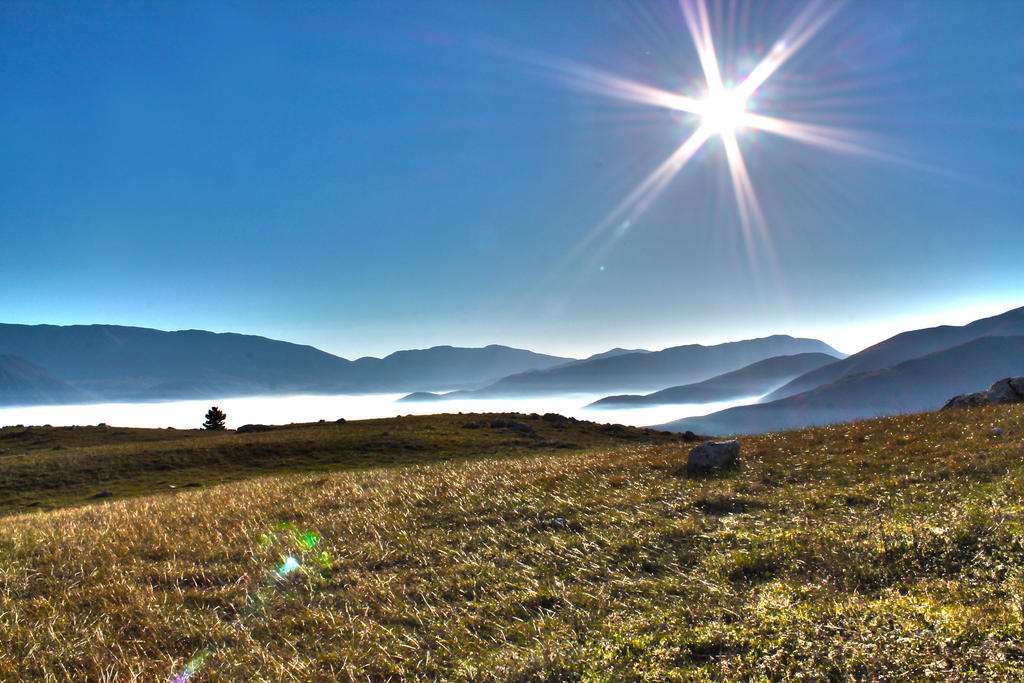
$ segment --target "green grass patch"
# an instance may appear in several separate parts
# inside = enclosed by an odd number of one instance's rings
[[[513,457],[550,452],[573,452],[637,442],[676,443],[677,435],[570,420],[544,420],[538,415],[457,415],[407,416],[408,417],[342,422],[324,422],[279,426],[267,431],[251,432],[95,427],[18,426],[0,429],[0,515],[36,508],[51,509],[95,501],[207,486],[263,475],[370,468],[488,457]],[[534,431],[525,433],[505,427],[490,427],[491,421],[524,423]],[[469,429],[466,424],[483,424]]]

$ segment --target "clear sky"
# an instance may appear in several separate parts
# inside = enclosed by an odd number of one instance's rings
[[[722,139],[714,135],[647,204],[616,216],[612,211],[701,124],[700,115],[617,97],[608,84],[630,82],[699,99],[705,78],[679,3],[576,0],[202,2],[2,2],[0,21],[0,322],[107,323],[254,333],[313,345],[349,357],[443,344],[504,344],[580,356],[615,346],[656,348],[782,333],[814,334],[848,353],[915,323],[961,322],[1024,303],[1024,1],[857,0],[844,4],[750,99],[748,110],[848,132],[858,148],[827,149],[755,129],[738,129],[739,145],[764,217],[746,240]],[[710,23],[726,86],[739,81],[807,11],[807,2],[709,1]]]

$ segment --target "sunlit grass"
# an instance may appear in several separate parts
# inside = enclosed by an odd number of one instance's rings
[[[459,414],[285,425],[269,431],[248,433],[194,430],[126,429],[107,427],[9,427],[0,429],[0,514],[32,508],[50,509],[111,498],[210,485],[259,475],[361,468],[500,456],[509,457],[554,451],[569,452],[638,441],[677,441],[675,435],[568,420],[544,420],[538,415],[463,415]],[[520,421],[536,430],[533,434],[502,428],[465,429],[467,422],[489,423],[492,419]]]
[[[492,681],[855,680],[1020,680],[1024,674],[1022,615],[1024,601],[1024,409],[997,407],[911,416],[746,438],[739,470],[695,479],[679,473],[687,445],[637,443],[584,451],[258,478],[208,488],[0,518],[0,680],[169,680],[204,652],[193,680],[207,681],[349,681],[452,680]],[[302,566],[277,578],[291,557]]]

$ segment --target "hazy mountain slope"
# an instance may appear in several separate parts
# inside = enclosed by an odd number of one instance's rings
[[[617,347],[604,352],[594,354],[579,362],[582,362],[614,357],[628,354],[637,353],[644,354],[651,353],[651,351],[644,349],[626,349],[619,347]]]
[[[798,377],[762,399],[765,403],[804,392],[837,379],[843,376],[886,368],[901,362],[985,336],[1003,336],[1024,334],[1024,306],[993,317],[978,320],[963,326],[942,326],[904,332],[839,361],[808,372]]]
[[[365,358],[353,362],[307,346],[257,336],[194,330],[169,332],[152,329],[109,325],[39,326],[0,324],[0,352],[19,356],[47,368],[71,384],[105,400],[132,400],[303,392],[307,393],[396,391],[481,385],[507,374],[539,367],[549,367],[572,360],[493,345],[483,349],[460,349],[448,347],[394,353],[383,359]]]
[[[461,389],[442,393],[435,393],[427,391],[416,391],[397,400],[397,402],[433,402],[457,399],[470,399],[477,395],[473,389]],[[650,351],[641,349],[631,350],[617,347],[604,352],[598,353],[581,360],[571,360],[559,363],[537,363],[532,369],[540,370],[577,364],[604,358],[609,358],[634,353],[651,353]],[[485,386],[507,375],[515,374],[515,372],[509,372],[497,377],[492,378],[492,382],[485,382]],[[467,386],[466,382],[461,386]]]
[[[398,351],[382,359],[364,357],[354,362],[353,376],[356,382],[380,391],[432,390],[437,391],[486,385],[507,375],[534,369],[545,369],[575,361],[574,359],[547,355],[500,345],[491,345],[481,348],[463,348],[448,346],[440,346],[422,350]]]
[[[703,380],[773,356],[810,352],[819,352],[841,357],[840,353],[819,340],[794,338],[786,335],[726,343],[712,346],[686,345],[648,353],[631,353],[574,363],[542,371],[531,371],[506,377],[478,392],[474,392],[476,396],[511,396],[586,393],[606,393],[616,391],[637,393],[658,390],[666,386]]]
[[[608,396],[589,405],[609,408],[722,401],[752,396],[759,396],[802,373],[835,361],[837,357],[823,353],[805,353],[792,355],[777,356],[753,363],[738,370],[716,376],[702,382],[669,388],[646,395],[626,395]]]
[[[2,324],[0,328],[0,352],[14,353],[46,367],[70,383],[106,398],[126,399],[216,395],[238,390],[243,393],[325,389],[344,381],[351,362],[309,347],[255,336],[229,333],[220,334],[197,330],[167,332],[153,329],[110,325],[34,326]]]
[[[705,416],[682,419],[668,424],[663,428],[678,431],[690,430],[716,434],[745,433],[783,430],[877,416],[937,409],[951,396],[974,390],[1007,376],[1024,374],[1024,336],[985,337],[906,361],[886,369],[846,376],[815,389],[772,402],[736,407]]]
[[[13,355],[5,354],[0,356],[0,405],[34,405],[89,400],[89,395],[55,376],[44,368],[23,358]]]

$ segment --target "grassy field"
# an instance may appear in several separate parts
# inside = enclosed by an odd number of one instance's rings
[[[62,433],[12,435],[0,458],[7,501],[23,475],[36,496],[75,507],[0,517],[0,681],[391,681],[990,680],[1024,681],[1024,407],[992,406],[744,438],[740,468],[710,477],[689,477],[682,470],[688,446],[655,434],[531,421],[544,438],[514,437],[505,430],[463,429],[464,416],[370,421],[364,438],[387,431],[394,444],[435,443],[418,451],[326,446],[363,425],[308,425],[253,435],[135,432],[104,438],[80,433],[54,453]],[[115,481],[132,482],[132,464],[171,461],[175,482],[201,476],[204,458],[238,478],[260,471],[261,455],[234,471],[250,437],[256,454],[276,444],[275,468],[324,471],[264,476],[215,485],[216,476],[203,478],[201,488],[87,504],[45,479],[65,476],[69,486],[84,486],[87,474],[110,470]],[[388,467],[368,468],[379,456],[392,457]]]
[[[643,441],[661,443],[677,442],[678,435],[564,419],[545,420],[540,415],[444,415],[285,425],[262,432],[249,432],[159,429],[131,429],[102,426],[77,427],[23,426],[0,428],[0,515],[33,508],[49,509],[93,502],[99,499],[171,492],[181,488],[196,488],[261,475],[351,469],[500,456],[508,457],[549,452],[571,452]],[[489,426],[492,420],[526,424],[534,433]],[[482,426],[466,429],[467,422]]]

